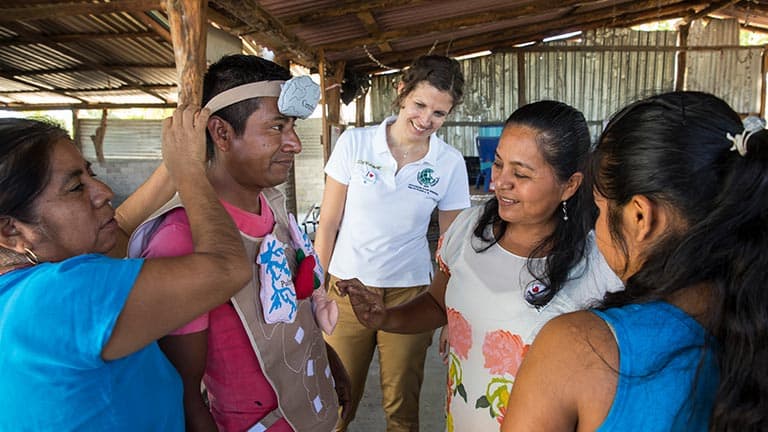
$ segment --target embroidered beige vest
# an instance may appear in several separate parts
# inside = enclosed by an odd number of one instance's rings
[[[285,418],[295,431],[330,431],[334,429],[338,415],[338,402],[328,362],[325,343],[314,319],[310,298],[297,301],[297,311],[294,323],[267,324],[264,319],[259,294],[259,266],[254,262],[262,239],[241,234],[249,258],[254,264],[254,275],[250,283],[237,293],[231,300],[244,326],[262,369],[277,395],[279,407],[249,430],[260,431],[267,428],[281,417]],[[263,192],[274,214],[276,224],[272,234],[284,243],[291,273],[295,273],[297,265],[295,251],[290,245],[290,236],[284,195],[275,189],[267,189]],[[161,216],[173,209],[183,206],[177,194],[138,227],[129,240],[129,256],[139,257],[162,220]]]

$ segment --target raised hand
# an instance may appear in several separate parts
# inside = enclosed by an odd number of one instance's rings
[[[348,295],[354,311],[359,322],[369,328],[374,329],[380,329],[385,321],[387,314],[383,299],[383,295],[368,288],[357,279],[342,280],[338,281],[336,285],[342,295]]]
[[[184,175],[191,174],[199,175],[199,169],[205,169],[206,163],[206,134],[207,121],[211,111],[207,109],[200,110],[198,106],[179,106],[174,112],[172,116],[164,120],[162,131],[162,147],[164,163],[175,180]]]

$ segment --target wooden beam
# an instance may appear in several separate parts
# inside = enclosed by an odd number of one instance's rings
[[[177,85],[123,85],[119,87],[94,89],[63,88],[59,87],[43,87],[20,80],[15,80],[18,82],[28,86],[35,86],[35,90],[22,90],[0,91],[0,95],[28,94],[42,91],[56,93],[60,94],[64,96],[80,100],[84,103],[89,103],[89,102],[71,94],[72,93],[86,94],[91,93],[116,92],[131,90],[137,90],[145,93],[150,91],[152,92],[176,89]],[[0,74],[3,78],[11,79],[6,76]]]
[[[173,43],[170,31],[145,12],[137,12],[130,15],[146,26],[154,33],[165,41],[172,45]]]
[[[281,18],[282,23],[287,26],[299,24],[314,23],[330,18],[337,17],[375,10],[390,9],[396,8],[400,6],[413,6],[424,3],[427,3],[426,0],[374,0],[362,2],[350,0],[338,1],[332,6],[309,12],[294,15]]]
[[[43,104],[2,103],[0,103],[0,109],[11,111],[36,111],[59,110],[66,110],[75,109],[79,110],[86,109],[104,109],[102,108],[115,109],[142,108],[156,108],[160,109],[169,108],[175,108],[177,105],[173,103],[159,103],[155,104],[145,103],[116,104],[112,103],[100,103],[90,104],[86,103],[78,104],[68,104],[64,103],[54,104],[49,103]]]
[[[202,98],[202,80],[206,67],[206,52],[207,22],[206,18],[207,6],[207,0],[167,0],[166,7],[169,19],[170,31],[173,42],[174,54],[177,71],[179,87],[178,105],[187,104],[200,105]]]
[[[72,48],[63,44],[58,44],[50,42],[44,37],[33,33],[20,23],[13,23],[7,22],[2,26],[28,39],[32,39],[39,43],[74,59],[80,62],[85,66],[98,70],[115,77],[125,82],[130,85],[140,88],[140,84],[134,79],[122,71],[111,70],[91,60],[90,56],[83,54]],[[141,90],[163,102],[167,102],[165,98],[151,91]]]
[[[88,66],[83,65],[74,67],[64,68],[38,69],[30,71],[12,68],[4,68],[3,72],[17,77],[22,76],[28,77],[52,74],[64,74],[73,73],[92,72],[96,71],[101,72],[105,70],[122,70],[131,68],[154,69],[173,69],[176,67],[172,64],[104,64],[97,68],[93,67],[92,65]]]
[[[366,30],[373,39],[377,39],[379,40],[378,44],[379,48],[382,52],[391,52],[392,48],[388,40],[381,37],[381,31],[377,22],[373,14],[369,11],[365,11],[357,14],[358,19],[362,22]]]
[[[36,89],[35,92],[41,91],[44,92],[48,92],[59,95],[65,97],[78,100],[86,104],[86,101],[78,97],[72,96],[68,94],[64,91],[60,89],[48,88],[38,85],[21,80],[12,75],[5,73],[7,72],[0,71],[0,77]],[[14,92],[3,92],[2,94],[9,94]]]
[[[129,32],[125,33],[81,33],[71,34],[49,35],[45,35],[46,39],[51,42],[65,43],[86,40],[119,39],[148,38],[155,38],[158,36],[151,32]],[[24,45],[35,44],[38,42],[22,37],[15,37],[0,40],[0,47],[9,46],[17,46]]]
[[[268,46],[275,52],[282,51],[290,54],[294,62],[311,68],[317,66],[317,59],[312,49],[291,32],[278,20],[270,14],[255,0],[213,0],[216,5],[243,22],[249,27],[249,33],[259,33],[254,38],[264,45]]]
[[[681,25],[688,24],[694,21],[694,20],[702,18],[715,13],[721,10],[733,5],[739,2],[741,0],[728,0],[726,1],[716,2],[712,3],[707,7],[695,13],[689,15],[683,18]]]
[[[510,20],[551,11],[553,8],[568,11],[571,6],[583,4],[584,0],[565,0],[561,1],[548,0],[513,8],[490,12],[484,12],[466,15],[451,19],[442,19],[430,21],[407,27],[394,30],[381,32],[377,35],[365,38],[352,38],[319,45],[318,48],[323,48],[327,51],[345,50],[352,46],[375,45],[399,39],[421,36],[428,34],[448,31],[457,29],[484,25],[496,22]]]
[[[84,2],[70,3],[38,4],[40,5],[20,7],[0,7],[0,22],[4,22],[34,20],[38,20],[50,18],[59,18],[67,16],[98,15],[125,12],[136,12],[161,9],[162,0],[113,0],[109,2],[89,3]]]

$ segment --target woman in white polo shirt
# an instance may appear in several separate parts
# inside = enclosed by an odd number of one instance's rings
[[[362,396],[369,365],[375,349],[379,349],[383,403],[388,431],[409,431],[418,429],[418,403],[426,351],[431,341],[432,331],[406,335],[368,329],[358,322],[347,298],[339,296],[335,286],[336,280],[357,278],[376,291],[387,307],[406,302],[425,291],[432,278],[433,270],[426,234],[432,211],[438,207],[440,231],[444,232],[460,211],[470,205],[467,172],[462,154],[435,135],[453,108],[462,101],[464,79],[458,61],[443,56],[431,55],[418,58],[403,74],[394,105],[399,115],[387,119],[378,126],[350,129],[341,135],[325,168],[327,176],[315,244],[322,266],[330,272],[329,295],[339,303],[339,321],[333,334],[325,339],[339,355],[351,378],[352,390],[351,420]],[[340,423],[336,430],[345,431],[348,423]]]

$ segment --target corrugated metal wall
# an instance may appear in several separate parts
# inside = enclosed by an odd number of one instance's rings
[[[103,145],[104,156],[108,159],[162,159],[161,144],[161,134],[162,124],[161,120],[136,120],[108,119],[106,132]],[[80,119],[78,123],[79,127],[79,142],[85,158],[92,161],[96,160],[95,148],[89,136],[93,135],[100,124],[100,119]]]
[[[546,99],[561,100],[581,110],[588,121],[593,138],[597,137],[604,121],[629,102],[649,95],[674,90],[676,55],[674,50],[653,48],[677,46],[678,33],[671,31],[648,32],[625,29],[603,29],[586,33],[577,41],[548,43],[540,50],[524,51],[525,95],[528,102]],[[466,81],[464,103],[452,113],[447,123],[437,134],[467,155],[477,155],[474,138],[478,135],[479,126],[503,122],[518,105],[517,53],[499,53],[489,56],[461,61]],[[696,89],[709,91],[722,97],[741,113],[758,111],[759,99],[761,50],[757,49],[745,63],[745,51],[732,52],[733,56],[726,57],[717,52],[710,64],[689,64],[691,76],[706,76],[712,78],[709,85],[698,84]],[[391,106],[399,74],[372,77],[371,112],[375,123],[392,113]],[[720,40],[717,44],[738,45],[737,40]],[[728,71],[727,75],[713,72],[714,67]],[[744,109],[745,104],[756,108]],[[706,54],[697,50],[696,56]]]
[[[760,100],[762,57],[763,51],[760,47],[742,50],[692,51],[688,53],[685,89],[710,92],[723,98],[738,112],[743,114],[758,113],[760,109]],[[736,19],[725,20],[695,21],[691,24],[688,40],[688,46],[716,46],[739,45],[740,25]]]

